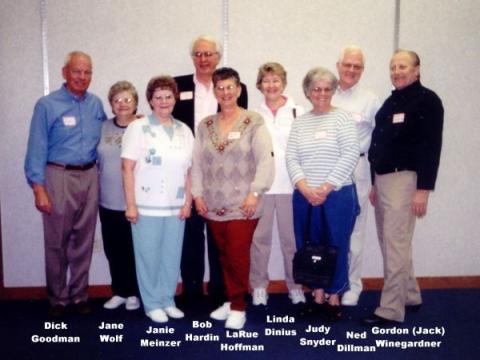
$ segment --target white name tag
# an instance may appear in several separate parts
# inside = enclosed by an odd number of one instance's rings
[[[64,116],[63,119],[63,123],[65,126],[72,127],[76,125],[76,118],[73,116]]]
[[[180,95],[180,100],[189,100],[193,99],[193,91],[184,91],[186,92],[181,92]]]
[[[351,116],[354,121],[359,123],[360,122],[362,121],[362,115],[358,113],[352,113]]]
[[[396,123],[403,123],[405,118],[405,114],[403,113],[397,113],[393,115],[393,121],[391,121],[395,124]]]
[[[231,131],[233,132],[229,132],[228,136],[228,140],[235,140],[240,138],[241,134],[239,131]]]
[[[323,139],[327,137],[327,131],[317,131],[315,134],[315,139]]]

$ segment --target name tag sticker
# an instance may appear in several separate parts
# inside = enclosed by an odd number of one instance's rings
[[[403,123],[405,119],[405,113],[397,113],[393,115],[393,121],[392,121],[394,124],[399,123]]]
[[[362,115],[358,113],[352,113],[351,116],[354,121],[359,123],[360,122],[362,121]]]
[[[76,118],[73,116],[64,116],[63,119],[63,123],[65,126],[72,127],[76,125]]]
[[[235,140],[240,138],[241,134],[239,131],[231,131],[233,132],[229,132],[228,136],[228,140]]]
[[[327,137],[327,131],[317,131],[315,134],[315,139],[323,139]]]
[[[189,100],[193,99],[193,91],[185,91],[180,93],[180,100]]]

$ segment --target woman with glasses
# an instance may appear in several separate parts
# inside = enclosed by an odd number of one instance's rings
[[[113,297],[104,304],[105,309],[115,309],[122,305],[128,310],[137,310],[140,306],[136,275],[131,230],[130,224],[125,218],[125,200],[123,190],[120,153],[123,135],[128,125],[134,120],[138,102],[138,95],[134,86],[126,81],[119,81],[110,88],[108,97],[114,117],[103,123],[101,139],[97,148],[100,190],[99,199],[99,212],[104,249],[109,265]]]
[[[261,116],[238,106],[237,101],[241,93],[240,79],[238,73],[230,68],[220,68],[215,71],[212,77],[215,95],[221,112],[207,117],[199,124],[196,134],[193,157],[192,180],[192,192],[197,212],[206,219],[218,247],[228,301],[210,314],[211,319],[226,320],[225,327],[231,329],[242,329],[246,321],[246,302],[245,297],[249,289],[250,248],[254,231],[263,208],[263,194],[270,188],[274,174],[274,166],[272,146],[270,136]]]
[[[146,315],[154,322],[162,323],[167,322],[169,318],[181,318],[185,315],[176,306],[174,300],[180,269],[180,262],[185,224],[185,219],[190,216],[192,202],[190,190],[190,171],[193,143],[192,131],[183,123],[171,116],[178,95],[178,89],[175,80],[168,76],[153,77],[149,82],[146,91],[147,99],[153,111],[151,115],[137,120],[129,126],[124,136],[122,146],[122,163],[124,188],[127,208],[125,214],[127,220],[131,222],[135,255],[135,261],[140,292]]]
[[[314,306],[306,308],[308,312],[325,308],[330,319],[334,320],[340,318],[340,295],[348,289],[348,255],[350,238],[358,211],[358,205],[353,177],[353,173],[359,157],[359,143],[354,121],[346,111],[333,107],[330,103],[337,86],[337,78],[329,70],[322,68],[314,68],[308,72],[303,81],[303,91],[314,107],[293,123],[288,141],[286,154],[287,168],[292,182],[295,186],[293,197],[294,229],[297,246],[299,250],[307,240],[314,244],[328,243],[338,248],[336,270],[331,285],[327,288],[320,288],[315,284],[306,284],[314,290]],[[327,234],[328,239],[323,238],[322,234]]]

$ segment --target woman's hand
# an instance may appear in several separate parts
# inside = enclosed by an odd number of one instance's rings
[[[323,204],[325,201],[327,196],[326,189],[322,189],[322,187],[314,188],[307,185],[306,181],[303,179],[296,183],[296,187],[312,206],[317,206]]]
[[[127,221],[128,221],[133,224],[137,224],[136,223],[138,220],[138,210],[136,206],[131,206],[126,208],[125,214]]]
[[[240,208],[243,213],[243,214],[247,219],[251,218],[255,214],[257,207],[258,202],[258,198],[251,192],[250,192],[245,199],[243,203]]]
[[[205,218],[207,218],[208,212],[208,208],[203,197],[198,197],[194,199],[195,203],[195,207],[197,211],[198,214]]]
[[[190,217],[191,213],[191,208],[192,206],[190,202],[185,202],[185,203],[181,209],[180,211],[179,218],[182,220],[184,220]]]

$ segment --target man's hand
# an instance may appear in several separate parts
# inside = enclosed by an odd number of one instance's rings
[[[416,190],[416,191],[412,200],[412,204],[411,207],[413,214],[417,216],[418,217],[423,217],[426,213],[427,211],[428,199],[430,191],[428,190]]]
[[[33,184],[33,189],[35,200],[35,206],[40,212],[48,214],[51,214],[53,208],[47,192],[44,186],[39,184]]]

